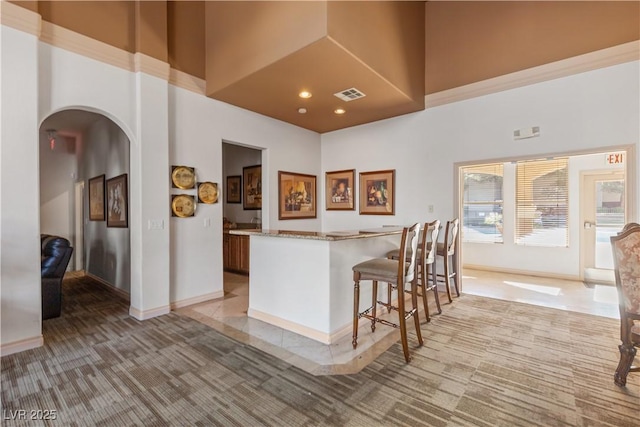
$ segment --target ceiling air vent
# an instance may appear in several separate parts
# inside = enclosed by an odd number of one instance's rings
[[[348,102],[362,98],[366,96],[364,93],[355,88],[351,88],[336,93],[333,95],[344,101]]]

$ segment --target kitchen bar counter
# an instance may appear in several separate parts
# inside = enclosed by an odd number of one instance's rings
[[[251,236],[256,235],[275,237],[315,240],[333,241],[359,239],[400,234],[402,233],[402,227],[391,226],[386,227],[353,231],[317,232],[286,230],[265,230],[243,229],[234,229],[229,231],[230,234]]]
[[[250,236],[250,249],[249,316],[326,344],[334,342],[341,337],[351,333],[353,310],[353,266],[368,259],[385,256],[388,251],[399,247],[402,231],[402,227],[383,227],[383,228],[341,232],[315,232],[280,230],[230,230],[231,235]],[[370,294],[371,282],[361,282],[361,296]],[[371,303],[368,298],[361,298],[362,310]],[[386,293],[386,287],[381,283],[380,293]]]

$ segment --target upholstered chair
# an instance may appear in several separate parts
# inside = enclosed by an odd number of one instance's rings
[[[614,383],[620,386],[625,386],[628,373],[640,371],[640,367],[632,367],[633,361],[637,351],[636,347],[640,347],[640,324],[636,323],[640,320],[640,226],[626,226],[623,232],[610,238],[613,252],[616,285],[618,294],[620,317],[620,334],[621,344],[619,345],[620,357],[619,363],[614,375]]]

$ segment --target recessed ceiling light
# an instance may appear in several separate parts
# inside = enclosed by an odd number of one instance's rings
[[[338,115],[342,115],[346,113],[346,110],[342,108],[338,108],[334,110],[334,113]]]
[[[305,108],[301,108],[303,107],[299,108],[298,111],[297,109],[298,113],[302,114],[306,114],[307,113],[307,109]]]
[[[302,91],[299,93],[299,97],[305,99],[311,98],[312,96],[312,94],[310,92],[306,91]]]

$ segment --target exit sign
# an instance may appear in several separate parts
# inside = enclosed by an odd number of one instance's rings
[[[609,153],[611,154],[606,154],[606,159],[605,159],[607,164],[615,165],[618,164],[623,164],[624,160],[623,155],[625,154],[623,153]]]

